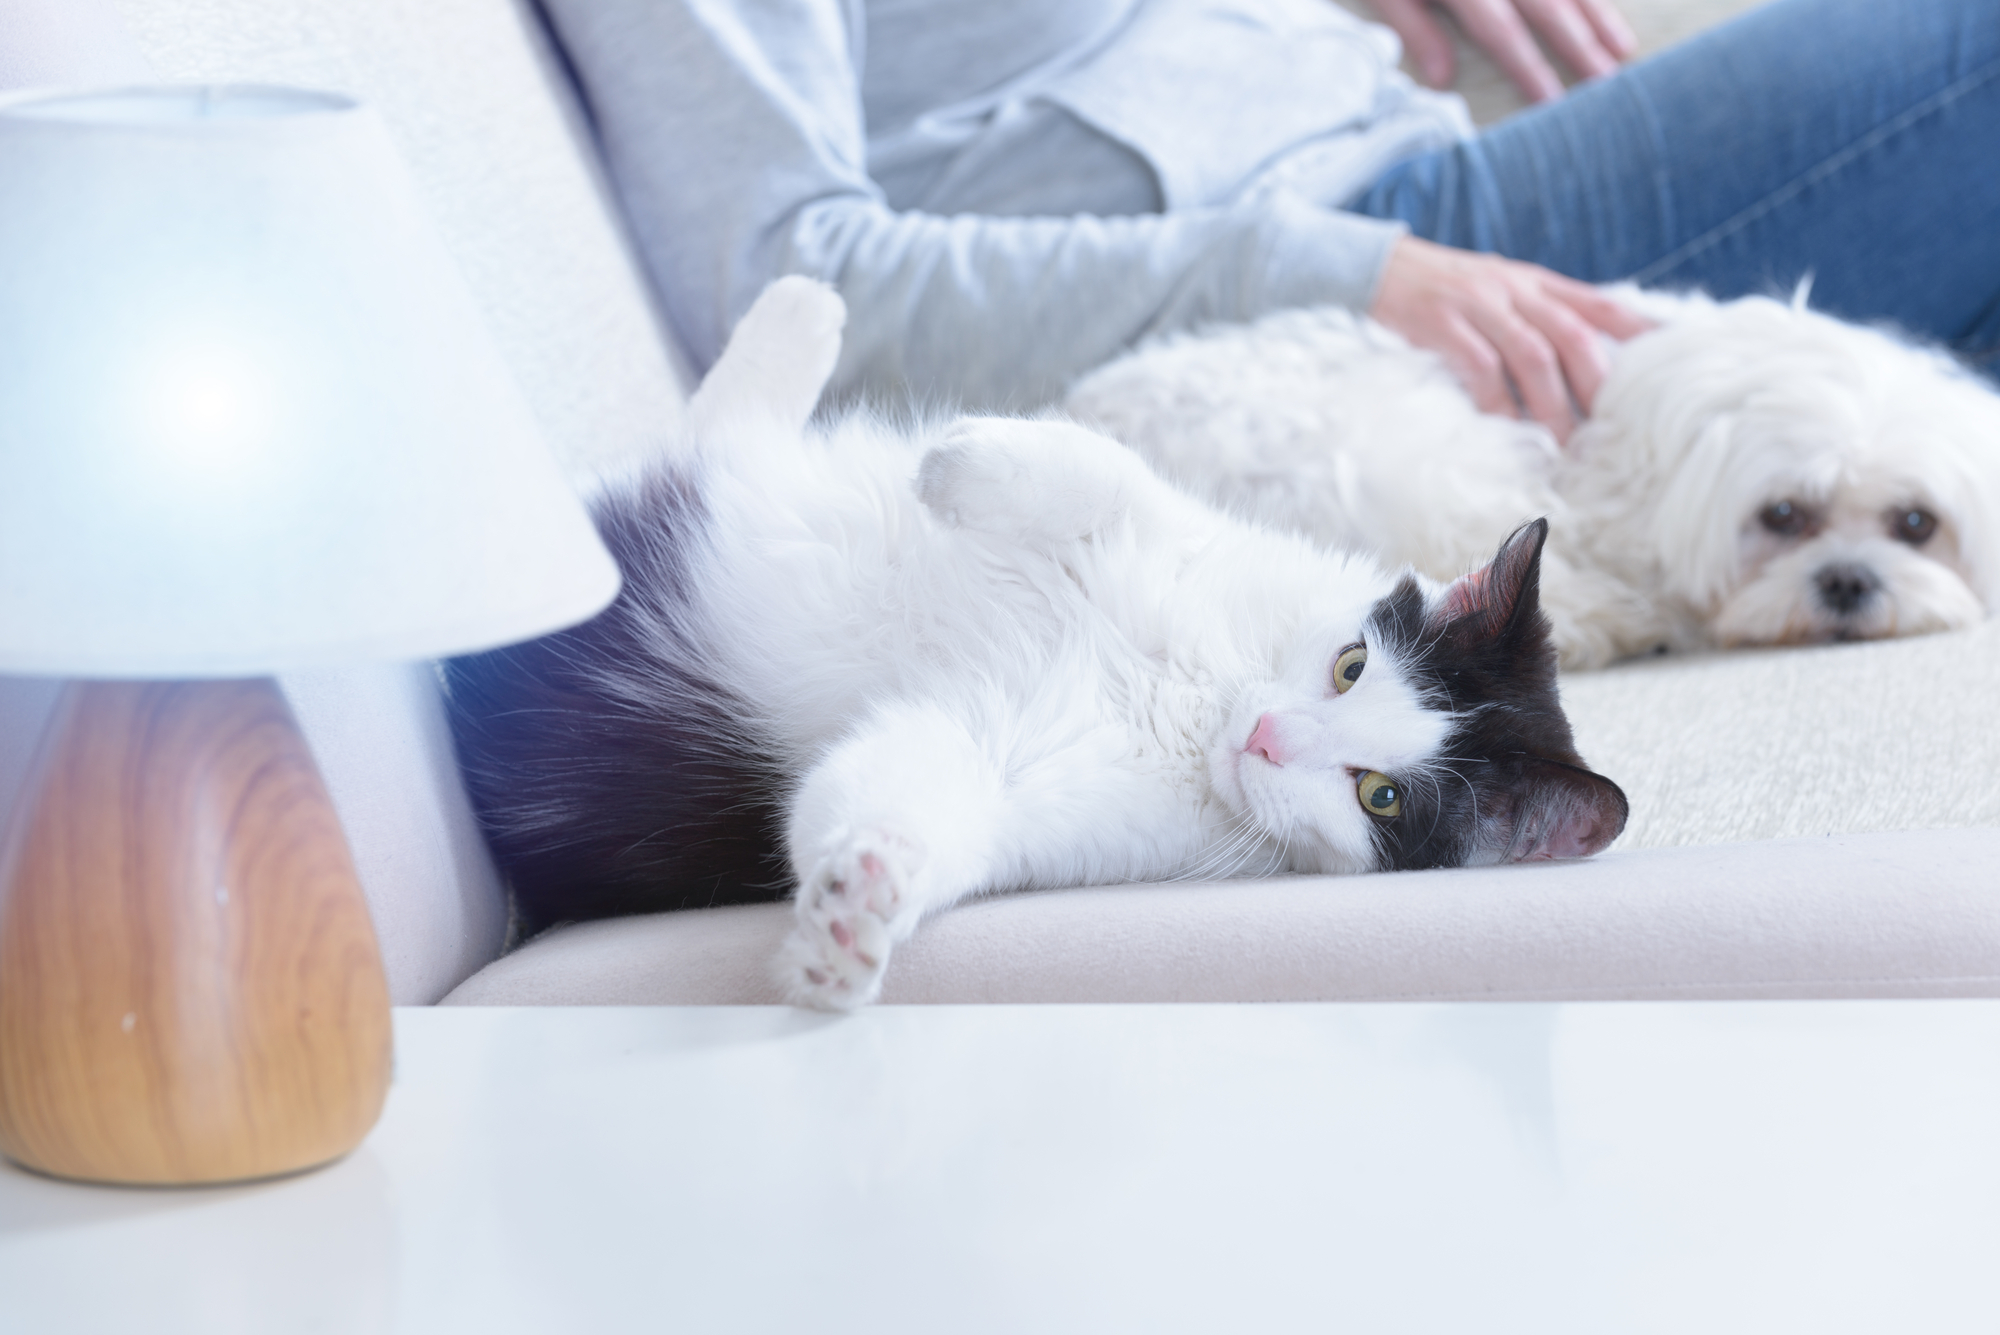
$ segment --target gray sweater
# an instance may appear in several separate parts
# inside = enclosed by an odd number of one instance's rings
[[[1069,381],[1149,333],[1305,304],[1366,306],[1399,226],[1338,211],[1390,163],[1472,132],[1461,101],[1416,87],[1397,71],[1394,34],[1318,0],[543,0],[582,82],[640,251],[674,330],[700,367],[712,363],[733,323],[770,278],[797,271],[835,283],[851,309],[835,390],[902,390],[977,406],[1028,406],[1059,395]]]

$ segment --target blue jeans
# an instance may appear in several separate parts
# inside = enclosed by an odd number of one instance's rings
[[[2000,362],[2000,0],[1780,0],[1557,101],[1507,119],[1468,143],[1401,162],[1350,208],[1404,221],[1422,238],[1538,263],[1588,281],[1632,279],[1651,286],[1704,289],[1718,296],[1789,291],[1802,276],[1813,275],[1813,305],[1851,319],[1893,322],[1993,367]]]

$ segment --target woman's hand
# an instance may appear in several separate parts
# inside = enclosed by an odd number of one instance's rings
[[[1495,60],[1532,102],[1546,102],[1562,96],[1564,86],[1536,43],[1535,33],[1580,77],[1591,78],[1611,73],[1636,51],[1636,37],[1611,0],[1368,0],[1384,22],[1400,34],[1408,54],[1425,81],[1436,88],[1449,88],[1457,77],[1451,39],[1431,11],[1433,4],[1449,9],[1469,38]]]
[[[1571,402],[1588,412],[1604,379],[1607,358],[1599,334],[1626,339],[1651,327],[1648,321],[1589,286],[1535,265],[1444,246],[1406,235],[1393,247],[1369,314],[1419,347],[1438,353],[1484,411],[1512,415],[1523,410],[1565,442],[1576,421]]]

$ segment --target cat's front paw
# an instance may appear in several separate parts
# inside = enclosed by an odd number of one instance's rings
[[[851,1010],[873,1001],[879,994],[893,944],[907,934],[914,918],[909,881],[921,868],[925,852],[916,841],[883,829],[861,829],[839,838],[802,878],[795,902],[796,924],[776,960],[779,981],[792,1003],[824,1009]]]
[[[943,524],[1019,539],[1058,541],[1085,537],[1109,527],[1127,512],[1135,488],[1151,478],[1143,464],[1113,441],[1065,421],[973,417],[959,420],[921,461],[916,486],[919,498]]]

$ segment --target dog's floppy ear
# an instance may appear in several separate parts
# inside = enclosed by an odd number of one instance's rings
[[[1466,574],[1448,586],[1433,608],[1432,617],[1446,633],[1465,642],[1489,640],[1536,617],[1540,607],[1538,594],[1540,559],[1549,529],[1547,519],[1537,519],[1520,527],[1504,541],[1490,563]]]
[[[1506,795],[1504,807],[1480,823],[1477,862],[1515,862],[1583,857],[1598,853],[1623,831],[1629,815],[1629,801],[1616,783],[1583,767],[1542,758],[1522,758],[1516,778],[1501,789]]]

